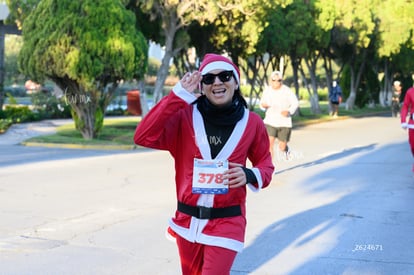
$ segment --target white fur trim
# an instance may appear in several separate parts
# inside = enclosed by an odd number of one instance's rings
[[[181,82],[178,82],[173,88],[172,90],[175,94],[176,95],[185,101],[189,104],[190,104],[196,100],[197,98],[195,95],[189,92],[182,87]]]
[[[241,252],[244,247],[244,243],[230,238],[215,236],[210,236],[202,233],[203,228],[205,227],[209,220],[203,220],[192,217],[191,219],[190,228],[182,227],[174,223],[172,219],[170,219],[169,224],[172,230],[183,238],[190,242],[195,242],[208,245],[212,245],[226,248],[237,252]]]

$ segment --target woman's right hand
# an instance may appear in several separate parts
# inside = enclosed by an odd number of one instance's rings
[[[198,71],[192,72],[194,73],[187,72],[180,81],[182,87],[187,91],[191,93],[195,93],[193,92],[198,88],[200,83],[202,79],[201,73]]]

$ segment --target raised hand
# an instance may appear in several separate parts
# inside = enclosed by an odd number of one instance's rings
[[[195,93],[194,92],[199,86],[202,79],[201,73],[197,71],[193,72],[194,73],[187,72],[180,81],[182,87],[187,91],[191,93]]]

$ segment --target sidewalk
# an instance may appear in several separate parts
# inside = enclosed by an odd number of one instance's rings
[[[74,120],[71,119],[56,119],[52,120],[45,120],[36,122],[22,123],[18,124],[14,124],[4,133],[0,135],[0,145],[15,145],[19,144],[32,137],[43,135],[53,134],[56,132],[56,128],[62,125],[70,123]]]
[[[59,148],[76,149],[90,149],[113,150],[130,150],[135,149],[140,146],[132,145],[87,145],[75,144],[49,143],[25,142],[30,138],[42,135],[48,135],[56,133],[56,129],[60,126],[67,124],[73,123],[73,119],[51,119],[49,120],[45,120],[34,122],[14,124],[3,134],[0,134],[0,145],[17,145],[19,144],[29,146]],[[106,120],[118,119],[119,118],[126,118],[123,116],[119,117],[107,117]]]

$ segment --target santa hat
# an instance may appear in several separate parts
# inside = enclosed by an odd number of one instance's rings
[[[238,67],[229,59],[223,56],[215,54],[209,54],[205,55],[203,60],[199,68],[199,70],[203,76],[213,70],[220,69],[228,71],[233,71],[233,73],[236,79],[237,83],[240,83],[240,72]]]

